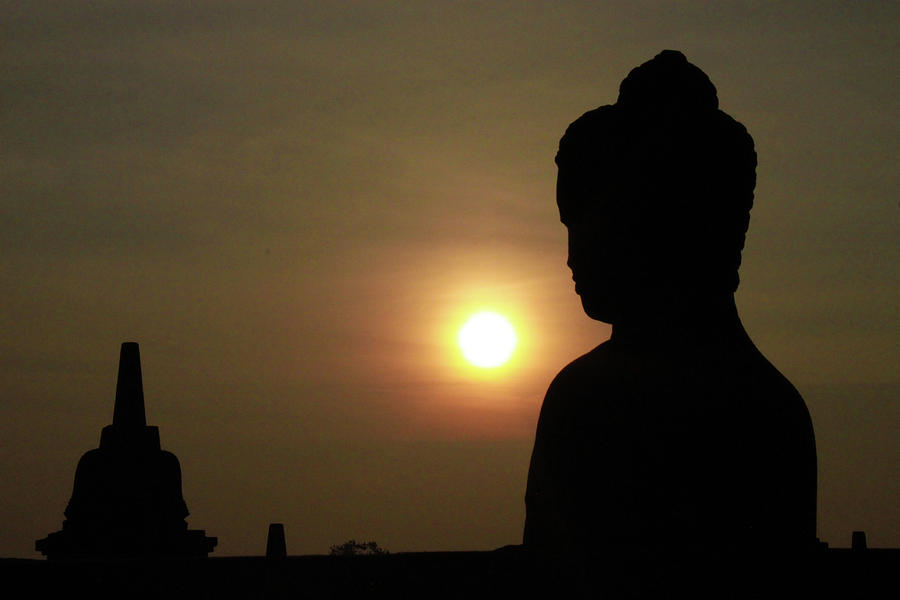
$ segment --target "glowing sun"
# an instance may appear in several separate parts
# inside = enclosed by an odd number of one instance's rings
[[[471,364],[483,368],[494,368],[502,365],[509,360],[516,346],[517,338],[514,328],[504,316],[493,312],[480,312],[471,316],[462,327],[459,332],[457,340],[463,355]]]

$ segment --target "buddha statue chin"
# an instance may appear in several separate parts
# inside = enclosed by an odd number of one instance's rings
[[[613,325],[611,339],[566,366],[549,386],[540,414],[528,478],[524,542],[527,547],[577,552],[607,548],[660,549],[696,547],[715,551],[751,547],[772,549],[810,547],[815,543],[816,457],[812,425],[805,403],[790,382],[756,349],[742,325],[733,299],[755,183],[756,158],[752,139],[743,127],[719,109],[715,89],[706,75],[677,52],[666,51],[632,71],[622,84],[617,103],[588,112],[571,125],[559,144],[557,197],[561,218],[569,233],[569,266],[586,314]]]

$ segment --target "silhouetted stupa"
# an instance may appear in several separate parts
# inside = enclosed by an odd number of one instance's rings
[[[49,558],[155,556],[206,556],[217,545],[217,537],[206,537],[204,530],[188,530],[185,518],[189,513],[182,495],[180,463],[174,454],[161,450],[158,428],[146,424],[138,343],[125,342],[121,348],[113,423],[103,428],[99,448],[90,450],[81,457],[76,470],[73,493],[66,509],[62,530],[36,541],[35,548]]]

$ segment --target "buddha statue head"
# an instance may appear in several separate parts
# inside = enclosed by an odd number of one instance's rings
[[[617,102],[587,112],[569,126],[561,140],[556,160],[558,167],[557,198],[561,219],[569,231],[569,263],[586,314],[595,319],[614,324],[644,315],[662,305],[687,309],[711,297],[730,297],[737,288],[739,267],[753,199],[756,159],[753,141],[743,126],[718,108],[717,90],[706,75],[679,52],[667,50],[631,71],[621,84]]]

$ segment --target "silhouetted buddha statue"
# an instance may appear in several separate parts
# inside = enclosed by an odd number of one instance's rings
[[[87,451],[81,458],[76,469],[73,494],[67,506],[62,530],[36,542],[36,549],[51,558],[140,556],[147,555],[188,556],[206,556],[218,542],[215,537],[206,537],[203,530],[188,530],[185,517],[189,514],[181,490],[181,472],[178,459],[174,454],[161,450],[158,427],[146,425],[138,343],[122,343],[119,365],[113,423],[103,428],[99,448]]]
[[[665,51],[632,71],[622,83],[617,103],[589,111],[569,126],[559,146],[557,196],[561,218],[569,233],[569,264],[584,310],[591,318],[612,324],[612,338],[565,367],[549,386],[541,411],[528,477],[524,542],[527,547],[577,551],[584,548],[725,549],[763,546],[768,549],[811,546],[816,540],[816,456],[812,425],[806,406],[797,391],[756,348],[743,329],[733,298],[755,184],[756,154],[747,129],[719,109],[716,89],[705,74],[676,51]]]

